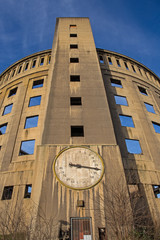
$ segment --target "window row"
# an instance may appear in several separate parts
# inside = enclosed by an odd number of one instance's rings
[[[3,194],[2,195],[1,200],[10,200],[12,197],[14,186],[5,186],[3,190]],[[31,196],[32,186],[31,184],[27,184],[25,187],[24,196],[24,198],[30,198]]]
[[[35,58],[30,61],[26,61],[26,62],[21,64],[17,67],[16,67],[4,76],[4,81],[7,81],[9,79],[14,77],[14,76],[26,71],[29,69],[35,68],[38,60],[39,59]],[[38,64],[38,66],[43,66],[45,61],[45,56],[41,56],[43,57],[40,57]],[[51,55],[48,55],[47,60],[47,64],[50,64],[51,59]]]

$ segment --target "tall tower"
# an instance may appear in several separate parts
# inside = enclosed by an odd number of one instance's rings
[[[24,58],[12,65],[1,74],[0,79],[0,175],[0,191],[1,195],[0,208],[5,222],[5,213],[27,211],[28,219],[34,219],[30,228],[44,230],[46,224],[39,225],[42,218],[47,223],[53,239],[92,240],[117,239],[117,230],[115,224],[115,218],[124,234],[129,223],[135,220],[133,196],[141,200],[140,207],[151,224],[158,223],[160,216],[159,198],[160,192],[159,157],[159,144],[160,122],[159,118],[160,96],[159,78],[148,68],[136,61],[124,55],[101,49],[96,49],[89,20],[88,18],[57,18],[52,50],[43,51]],[[125,223],[121,224],[123,214],[127,219]],[[29,215],[29,210],[34,209]],[[47,235],[49,231],[47,227]]]

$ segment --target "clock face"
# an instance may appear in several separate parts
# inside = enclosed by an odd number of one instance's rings
[[[78,189],[77,190],[90,188],[97,184],[101,179],[103,175],[104,171],[104,166],[103,161],[99,154],[85,147],[72,147],[64,150],[59,153],[54,162],[54,172],[57,178],[61,183],[67,187],[74,189]]]

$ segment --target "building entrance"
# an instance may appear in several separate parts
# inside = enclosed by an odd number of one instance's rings
[[[71,218],[71,240],[92,240],[92,233],[91,218]]]

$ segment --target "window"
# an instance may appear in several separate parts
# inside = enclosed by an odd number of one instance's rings
[[[78,45],[76,44],[70,44],[70,49],[77,49],[78,47]]]
[[[152,122],[154,129],[156,133],[160,133],[160,124],[155,122]]]
[[[142,87],[138,86],[139,92],[142,94],[147,96],[148,95],[146,89]]]
[[[128,66],[126,62],[124,62],[126,69],[129,70]]]
[[[29,107],[40,105],[41,101],[41,96],[37,96],[35,97],[31,97],[29,103]]]
[[[134,124],[131,116],[123,115],[119,115],[120,121],[121,121],[121,125],[127,127],[133,127],[134,129]]]
[[[32,185],[30,184],[28,185],[26,185],[25,190],[24,198],[30,198],[31,197]]]
[[[70,63],[78,63],[79,62],[79,58],[70,58]]]
[[[126,98],[127,97],[115,95],[114,97],[115,97],[116,104],[127,106],[128,106],[128,104]]]
[[[78,75],[70,75],[70,81],[73,82],[80,82],[80,76]]]
[[[120,80],[115,79],[111,79],[111,86],[116,87],[122,88],[122,85]]]
[[[139,67],[139,71],[142,76],[142,74],[141,69]]]
[[[18,88],[17,87],[12,89],[11,89],[9,93],[8,97],[10,97],[14,95],[16,95],[17,90]]]
[[[30,128],[37,127],[38,123],[38,116],[34,116],[30,117],[27,117],[26,120],[25,125],[25,129],[28,128]]]
[[[83,137],[84,135],[84,131],[83,126],[71,126],[71,137]]]
[[[29,63],[30,62],[26,62],[25,69],[26,71],[28,69]]]
[[[5,115],[10,113],[12,109],[13,104],[12,104],[5,106],[2,116],[3,115]]]
[[[109,64],[112,65],[112,61],[110,57],[108,57]]]
[[[22,69],[22,65],[20,65],[18,71],[18,75],[20,73]]]
[[[134,154],[141,154],[142,152],[140,145],[139,140],[131,139],[125,139],[126,144],[128,152]]]
[[[37,88],[43,87],[43,82],[44,80],[42,78],[41,80],[37,80],[33,82],[33,84],[32,89]]]
[[[153,187],[154,194],[156,198],[160,198],[160,185],[155,185],[151,186]]]
[[[121,67],[120,62],[118,59],[116,60],[118,67]]]
[[[133,65],[131,65],[134,72],[136,72],[136,71]]]
[[[1,135],[5,134],[7,126],[7,123],[0,125],[0,135]]]
[[[70,105],[82,105],[81,101],[81,97],[71,97],[70,100]]]
[[[99,59],[100,63],[104,64],[103,56],[99,56]]]
[[[144,103],[146,107],[147,111],[155,114],[155,109],[154,111],[153,105],[146,103]]]
[[[35,68],[36,62],[36,58],[34,61],[33,59],[32,68]]]
[[[10,200],[12,197],[13,190],[13,186],[5,186],[3,191],[2,200]]]
[[[11,77],[13,77],[15,73],[15,68],[12,73]]]
[[[48,64],[50,64],[51,58],[51,56],[48,56]]]
[[[20,156],[25,155],[30,155],[34,153],[35,140],[28,140],[27,141],[23,141],[22,140],[19,154]]]
[[[77,37],[77,34],[70,34],[70,37]]]
[[[76,28],[77,26],[78,25],[72,24],[71,23],[70,28]]]
[[[43,56],[40,60],[40,65],[41,67],[44,63],[44,58]]]

